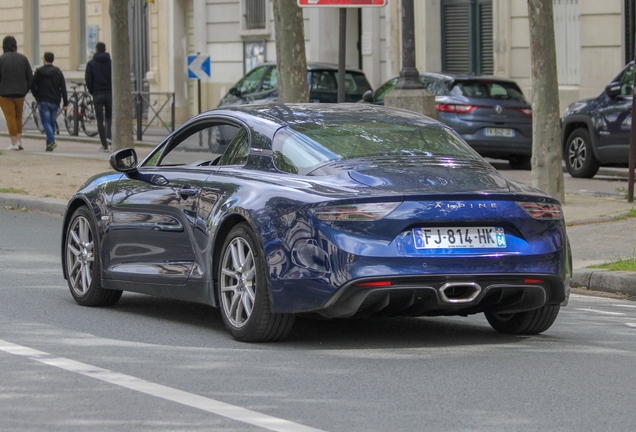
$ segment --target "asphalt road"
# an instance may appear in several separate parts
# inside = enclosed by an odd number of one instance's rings
[[[131,430],[178,431],[318,430],[331,431],[552,431],[632,431],[636,418],[633,402],[636,398],[636,303],[595,297],[574,296],[551,329],[538,337],[513,337],[492,332],[484,317],[318,321],[299,319],[288,342],[272,344],[244,344],[233,341],[224,330],[219,312],[210,307],[125,293],[118,305],[110,308],[88,308],[75,305],[61,276],[59,255],[61,216],[0,210],[0,429],[4,431],[44,430],[49,431],[127,431]]]

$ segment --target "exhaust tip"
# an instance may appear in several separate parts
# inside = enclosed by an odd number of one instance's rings
[[[468,282],[447,282],[438,289],[441,297],[444,302],[454,304],[468,303],[474,301],[481,292],[480,284]]]

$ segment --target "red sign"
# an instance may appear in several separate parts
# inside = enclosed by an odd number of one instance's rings
[[[325,7],[337,7],[341,8],[346,7],[382,7],[387,4],[387,0],[298,0],[298,5],[301,7],[316,7],[320,6]]]

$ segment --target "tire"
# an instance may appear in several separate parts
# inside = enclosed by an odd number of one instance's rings
[[[74,129],[74,119],[75,105],[73,101],[69,101],[66,112],[64,114],[64,119],[65,127],[69,135],[73,136],[79,134]]]
[[[86,100],[81,106],[83,107],[83,110],[81,118],[81,127],[83,131],[87,136],[92,137],[96,136],[98,134],[97,121],[94,106],[90,101]]]
[[[564,155],[566,167],[571,176],[577,178],[591,178],[595,176],[599,169],[599,164],[594,155],[593,152],[590,136],[587,130],[581,128],[573,131],[568,138],[564,150]]]
[[[37,105],[38,104],[34,101],[35,102],[31,102],[30,106],[31,108],[34,122],[38,130],[42,133],[44,133],[44,129],[40,118],[39,111]]]
[[[531,156],[525,155],[515,155],[510,157],[509,164],[512,169],[519,170],[531,170]]]
[[[485,315],[489,323],[493,329],[501,333],[521,335],[529,335],[542,333],[551,327],[558,315],[560,309],[560,305],[554,306],[545,306],[531,311],[509,314],[501,314],[486,312]]]
[[[87,207],[83,206],[75,211],[68,226],[65,239],[66,266],[67,280],[71,294],[77,303],[84,306],[107,306],[115,304],[122,295],[122,291],[103,289],[101,285],[100,252],[97,246],[96,235],[97,230]]]
[[[281,340],[288,336],[295,319],[294,315],[284,314],[275,314],[271,312],[268,285],[265,266],[256,243],[254,234],[246,223],[242,223],[235,226],[230,232],[223,245],[220,264],[218,270],[218,289],[220,300],[221,312],[225,326],[235,339],[244,342],[264,342]]]

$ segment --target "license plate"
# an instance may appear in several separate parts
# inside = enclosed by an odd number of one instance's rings
[[[484,131],[484,135],[490,137],[503,137],[510,138],[515,137],[515,130],[513,129],[499,128],[485,128]]]
[[[502,227],[441,227],[439,228],[414,228],[413,233],[415,249],[436,249],[459,248],[506,248],[506,238]]]

